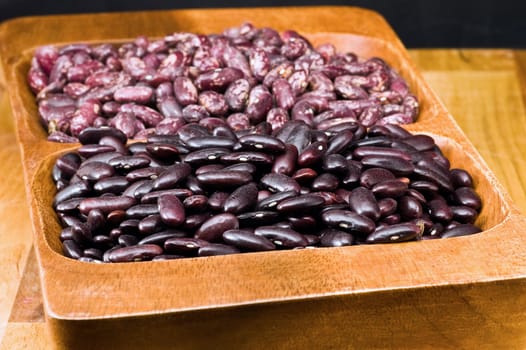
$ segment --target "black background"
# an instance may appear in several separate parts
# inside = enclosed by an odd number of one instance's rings
[[[28,0],[0,0],[0,21],[15,17],[34,15],[151,10],[186,8],[229,7],[335,5],[359,6],[378,11],[386,18],[408,48],[425,47],[464,47],[497,48],[501,47],[526,48],[526,0],[503,0],[477,1],[449,0],[427,1],[405,0],[390,1],[384,0],[355,1],[335,0],[325,2],[312,0],[288,0],[284,1],[270,0],[220,0],[184,1],[150,0],[146,1],[130,0],[125,1],[93,0],[62,0],[58,1],[44,0],[40,1]]]

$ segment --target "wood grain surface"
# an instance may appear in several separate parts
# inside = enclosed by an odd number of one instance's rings
[[[428,83],[433,87],[463,130],[508,192],[519,209],[526,213],[526,122],[526,52],[510,50],[411,50],[411,57],[424,75]],[[46,331],[35,256],[32,247],[32,236],[21,165],[9,104],[6,94],[7,87],[0,75],[0,168],[4,178],[0,185],[0,349],[48,349],[53,347]],[[480,313],[470,288],[456,290],[459,299],[446,310],[465,319],[465,325],[453,333],[458,336],[454,339],[437,332],[413,336],[430,341],[419,348],[451,348],[521,349],[526,345],[525,322],[526,309],[521,311],[523,316],[507,319],[504,314],[516,304],[506,303],[509,309],[495,310],[484,308],[486,314]],[[484,288],[489,298],[500,298],[506,295],[506,290],[525,284],[519,280],[498,284],[490,284]],[[357,339],[355,344],[379,348],[388,339],[366,340]],[[419,315],[407,323],[426,322],[426,310],[420,310]],[[398,311],[395,304],[391,309],[377,310],[388,318]],[[419,297],[432,299],[438,297],[431,292]],[[307,345],[298,341],[295,345],[303,349]],[[397,348],[404,348],[403,344],[397,344]],[[364,314],[367,310],[356,310]],[[494,332],[487,332],[488,327]]]

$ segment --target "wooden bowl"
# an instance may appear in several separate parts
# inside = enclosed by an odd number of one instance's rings
[[[461,347],[498,341],[499,337],[515,336],[524,345],[526,329],[525,310],[514,306],[517,301],[524,303],[525,271],[526,260],[520,250],[526,240],[522,232],[526,222],[487,166],[417,70],[400,41],[384,19],[378,13],[351,7],[280,8],[187,10],[21,18],[4,23],[0,31],[0,48],[21,150],[33,224],[47,323],[58,348],[90,349],[97,348],[248,348],[429,348]],[[55,191],[51,178],[51,167],[59,155],[78,146],[74,144],[59,144],[46,141],[46,132],[39,123],[34,98],[26,83],[26,75],[34,48],[38,45],[131,40],[138,35],[161,36],[176,31],[217,32],[245,21],[282,30],[294,28],[316,43],[331,42],[341,51],[348,50],[365,57],[380,56],[405,77],[421,103],[421,115],[417,122],[408,126],[408,130],[433,136],[455,168],[460,167],[469,171],[483,200],[483,208],[477,222],[484,232],[473,236],[396,244],[257,253],[153,262],[102,264],[83,263],[63,257],[59,237],[60,227],[51,205]]]

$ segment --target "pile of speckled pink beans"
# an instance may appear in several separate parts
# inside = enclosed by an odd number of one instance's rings
[[[431,136],[411,134],[399,125],[414,122],[418,116],[418,102],[403,79],[380,58],[361,58],[352,53],[340,53],[329,43],[315,47],[296,31],[278,32],[270,28],[257,28],[247,23],[212,36],[178,32],[154,41],[142,36],[125,44],[47,46],[36,49],[27,80],[36,97],[41,121],[49,132],[49,141],[82,143],[78,149],[59,156],[51,172],[57,188],[53,206],[63,227],[60,236],[65,256],[85,262],[120,262],[156,260],[278,250],[412,241],[462,236],[481,232],[474,223],[481,208],[481,199],[475,191],[472,177],[463,169],[453,169]]]

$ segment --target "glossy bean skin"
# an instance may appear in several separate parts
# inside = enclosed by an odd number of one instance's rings
[[[164,194],[159,197],[157,206],[160,217],[163,223],[169,226],[175,227],[179,226],[184,223],[186,217],[186,213],[183,204],[176,195],[170,194]]]
[[[440,234],[441,238],[449,238],[456,237],[465,236],[478,233],[481,232],[481,229],[471,224],[460,224],[450,229],[446,230]]]
[[[396,224],[382,228],[376,230],[367,237],[366,242],[369,243],[389,243],[406,241],[413,240],[421,234],[421,228],[415,224],[411,223],[399,223],[401,224]]]
[[[163,249],[157,245],[153,244],[144,244],[140,245],[135,245],[118,248],[109,253],[108,260],[112,262],[126,262],[137,261],[150,260],[154,257],[163,253]]]
[[[358,214],[368,217],[374,221],[378,220],[381,214],[379,206],[377,201],[372,191],[364,187],[357,187],[351,191],[349,198],[349,208]]]
[[[232,192],[226,199],[223,204],[223,210],[224,212],[236,214],[253,209],[256,205],[258,193],[258,189],[255,183],[250,183],[245,185],[241,186]]]
[[[251,251],[268,251],[276,249],[275,245],[272,241],[265,237],[260,235],[257,235],[250,230],[246,230],[232,229],[233,230],[228,230],[223,233],[222,237],[225,242],[233,245],[237,247],[242,250]]]
[[[354,237],[350,234],[346,232],[334,229],[326,229],[321,232],[320,237],[320,245],[323,247],[335,247],[348,246],[352,245],[354,241]]]
[[[228,230],[235,229],[239,229],[239,222],[237,217],[232,214],[228,213],[221,213],[223,214],[218,214],[205,221],[195,233],[195,238],[204,240],[212,242],[220,240],[224,232]]]
[[[277,211],[291,215],[302,213],[307,213],[318,209],[325,204],[324,199],[317,195],[311,194],[306,194],[298,196],[284,199],[279,202],[276,207]]]
[[[264,237],[270,240],[275,246],[287,248],[304,247],[308,245],[308,241],[304,236],[297,232],[291,229],[283,228],[275,226],[261,226],[255,229],[254,234],[260,236]]]
[[[374,230],[375,226],[374,221],[365,216],[358,214],[348,210],[332,209],[334,210],[328,210],[322,213],[321,218],[328,226],[343,230],[347,232],[354,231],[365,234],[370,233]]]

